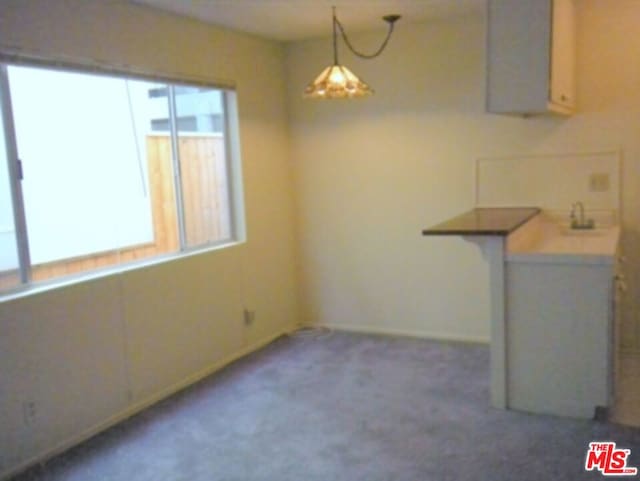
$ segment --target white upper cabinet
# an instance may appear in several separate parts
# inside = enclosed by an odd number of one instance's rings
[[[573,0],[488,0],[487,73],[487,89],[486,106],[488,112],[521,115],[540,114],[549,112],[570,115],[575,107],[574,71],[575,67],[575,33]]]

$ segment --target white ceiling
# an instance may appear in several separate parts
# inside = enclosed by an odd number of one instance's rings
[[[290,41],[327,35],[331,35],[331,6],[336,5],[338,17],[348,31],[366,30],[376,28],[387,28],[381,18],[387,14],[399,14],[403,16],[400,22],[411,23],[457,15],[482,10],[486,0],[130,0],[135,3],[143,4],[170,12],[195,18],[205,22],[281,41]]]

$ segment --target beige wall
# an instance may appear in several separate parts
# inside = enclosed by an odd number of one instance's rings
[[[0,304],[0,475],[75,441],[190,382],[227,361],[293,327],[298,321],[293,208],[288,146],[283,46],[120,2],[73,0],[3,1],[0,11],[0,49],[21,49],[30,54],[79,60],[96,59],[100,62],[174,74],[235,81],[237,87],[248,241],[244,244],[49,291]],[[24,422],[23,402],[35,401],[36,413],[31,427]],[[256,311],[256,321],[250,329],[243,326],[242,311],[245,306]]]
[[[378,94],[363,101],[314,102],[301,99],[300,91],[332,58],[329,38],[290,44],[287,55],[292,143],[300,232],[304,322],[362,329],[476,340],[489,339],[488,270],[477,248],[458,239],[422,238],[420,230],[474,206],[474,161],[479,157],[525,154],[574,153],[623,150],[623,197],[624,245],[628,260],[626,271],[629,287],[624,309],[623,343],[628,348],[640,348],[639,328],[640,270],[640,61],[640,38],[634,34],[640,24],[640,0],[578,0],[578,54],[577,65],[579,113],[568,119],[550,117],[522,118],[484,114],[485,66],[485,17],[481,14],[415,25],[400,21],[387,50],[377,60],[363,61],[341,50],[342,61],[373,86]],[[383,35],[383,31],[352,36],[357,46],[373,49]]]

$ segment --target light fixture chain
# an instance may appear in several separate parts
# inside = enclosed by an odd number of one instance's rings
[[[334,65],[338,65],[338,55],[337,44],[336,25],[339,23],[337,19],[335,11],[337,7],[333,6],[332,8],[333,24],[333,43],[334,61]]]
[[[353,53],[359,57],[367,59],[371,59],[376,57],[380,55],[383,51],[387,45],[389,41],[394,28],[394,22],[389,22],[389,28],[385,39],[377,51],[371,54],[362,53],[356,50],[351,43],[348,38],[344,28],[340,21],[337,18],[334,12],[334,31],[336,23],[339,28],[342,36],[346,45]],[[334,42],[335,44],[335,32],[334,34]],[[336,51],[334,45],[334,52]]]

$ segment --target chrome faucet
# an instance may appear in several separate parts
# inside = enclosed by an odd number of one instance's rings
[[[571,229],[591,229],[595,228],[595,224],[593,219],[585,219],[585,215],[584,204],[580,201],[579,201],[572,204],[570,215],[571,223]],[[579,209],[580,213],[579,217],[576,219],[576,210]]]

